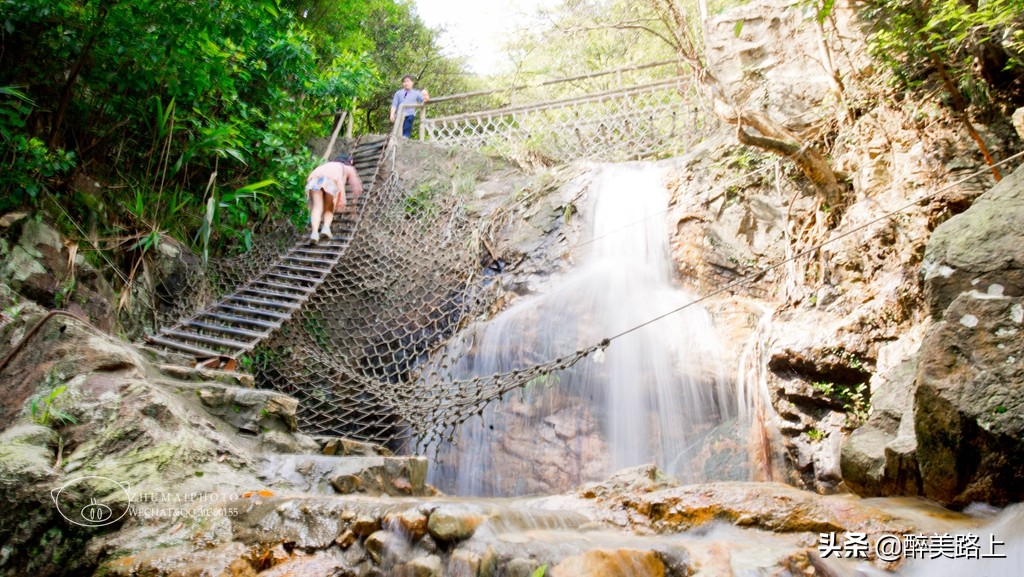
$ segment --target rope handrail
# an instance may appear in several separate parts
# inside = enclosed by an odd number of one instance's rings
[[[491,116],[505,115],[520,112],[530,112],[560,107],[571,104],[582,104],[592,102],[596,102],[618,96],[630,95],[649,90],[666,87],[678,84],[687,77],[677,76],[669,79],[625,88],[620,88],[593,94],[556,100],[535,104],[519,105],[476,112],[430,118],[428,123],[434,123],[481,119]]]
[[[666,60],[646,64],[620,68],[568,77],[559,78],[534,84],[515,85],[511,87],[462,93],[445,96],[431,98],[431,102],[443,102],[500,93],[544,86],[549,86],[566,82],[570,82],[603,76],[652,68],[677,63],[677,60]]]

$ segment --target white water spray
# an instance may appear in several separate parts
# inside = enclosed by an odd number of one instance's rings
[[[707,312],[693,305],[656,322],[644,323],[695,300],[673,284],[666,211],[670,196],[663,181],[664,169],[649,165],[610,165],[599,169],[590,188],[590,210],[581,211],[593,215],[590,240],[584,245],[579,267],[558,282],[546,294],[522,300],[493,320],[471,329],[474,353],[463,357],[453,374],[458,378],[471,378],[535,365],[630,330],[612,342],[602,360],[590,357],[567,370],[545,376],[487,408],[482,417],[464,424],[458,444],[438,450],[432,482],[441,489],[463,495],[519,494],[566,490],[584,481],[600,479],[623,467],[653,462],[684,482],[709,478],[705,466],[713,460],[720,469],[722,459],[697,459],[708,454],[704,441],[721,425],[737,417],[735,391],[723,377],[716,339]]]

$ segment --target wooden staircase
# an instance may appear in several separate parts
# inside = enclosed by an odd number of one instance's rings
[[[191,317],[144,339],[150,347],[191,355],[199,359],[232,359],[253,349],[302,308],[339,261],[356,231],[359,213],[377,181],[388,142],[387,137],[357,142],[352,151],[354,165],[364,185],[363,195],[344,212],[336,215],[332,226],[334,237],[312,246],[305,235],[276,261],[238,289]]]

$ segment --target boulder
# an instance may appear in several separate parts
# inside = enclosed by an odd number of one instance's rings
[[[832,50],[839,48],[839,42],[823,38],[815,22],[815,11],[807,9],[805,5],[787,0],[758,0],[733,8],[709,19],[706,43],[708,64],[729,100],[749,106],[761,106],[772,119],[795,131],[805,130],[815,124],[829,110],[835,82],[826,60],[822,58],[821,46],[831,43]],[[855,14],[849,2],[834,3],[832,14],[841,36],[848,49],[862,42],[862,35],[849,31]],[[850,55],[859,52],[854,49],[845,51],[847,66],[862,67],[869,65],[863,57]]]
[[[976,200],[968,210],[944,222],[936,228],[928,242],[921,267],[926,298],[931,315],[936,319],[941,319],[945,310],[962,292],[975,290],[992,295],[1021,296],[1024,292],[1024,237],[1019,225],[1024,217],[1024,170],[1018,169]]]
[[[862,496],[921,495],[921,483],[916,454],[917,444],[914,427],[913,400],[918,359],[913,357],[895,367],[884,375],[873,378],[872,414],[868,421],[849,436],[842,445],[840,465],[843,479],[848,488]]]
[[[915,402],[914,422],[917,434],[917,453],[925,496],[944,504],[961,507],[979,500],[1000,506],[1024,500],[1024,486],[1019,482],[1024,475],[1024,314],[1024,298],[971,292],[960,294],[944,312],[942,321],[932,327],[923,342]]]
[[[632,549],[606,550],[595,549],[582,554],[566,558],[553,567],[550,572],[551,577],[584,577],[591,576],[614,577],[665,577],[666,569],[659,555],[652,551],[643,551]]]
[[[12,248],[0,251],[0,283],[5,283],[24,297],[48,308],[65,309],[85,317],[102,330],[110,331],[115,323],[114,292],[109,283],[95,267],[88,263],[75,244],[63,241],[59,233],[48,224],[25,215],[19,218],[5,219],[0,231],[3,246]]]
[[[444,506],[435,510],[430,514],[427,526],[428,533],[435,539],[443,543],[451,543],[461,541],[471,537],[484,518],[474,511],[455,506]]]

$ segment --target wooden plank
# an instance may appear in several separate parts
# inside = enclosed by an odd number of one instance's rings
[[[207,311],[200,314],[195,318],[201,318],[208,317],[216,320],[266,328],[269,329],[275,329],[281,327],[280,322],[271,322],[225,314],[210,312]],[[196,321],[188,321],[191,322],[198,322]]]
[[[319,264],[324,264],[333,266],[337,262],[333,260],[321,259],[313,259],[305,257],[293,256],[285,256],[284,258],[288,260],[292,260],[300,262],[312,263]]]
[[[232,295],[225,298],[228,301],[238,302],[255,305],[293,310],[297,309],[301,307],[301,303],[286,303],[277,301],[251,298],[236,295]]]
[[[274,265],[274,268],[297,272],[308,272],[320,274],[329,272],[330,268],[321,268],[307,267],[295,265],[290,265],[278,263]]]
[[[238,291],[253,294],[260,296],[273,297],[271,298],[277,297],[295,300],[303,301],[307,299],[308,295],[304,294],[284,293],[257,288],[246,287]]]
[[[250,338],[261,339],[269,335],[269,331],[263,332],[259,332],[242,329],[235,327],[220,325],[213,325],[196,321],[188,321],[185,326],[202,330],[219,332],[232,335]]]
[[[172,339],[166,339],[156,335],[147,337],[147,341],[161,346],[189,353],[201,358],[227,356],[222,352],[213,350],[180,342]]]
[[[298,281],[310,283],[315,283],[319,284],[323,279],[319,279],[307,277],[303,277],[292,275],[288,275],[281,273],[270,272],[266,276],[281,278]]]
[[[305,294],[309,294],[315,291],[315,287],[305,287],[282,283],[277,283],[260,279],[256,279],[251,283],[255,284],[259,284],[273,288],[275,288],[300,291]]]
[[[257,309],[249,307],[244,307],[222,303],[218,303],[215,308],[259,316],[282,319],[290,318],[291,313],[283,313],[261,309]]]
[[[218,338],[185,331],[166,329],[160,332],[167,336],[180,339],[196,341],[232,349],[238,349],[247,350],[255,344],[251,342],[244,342]]]

